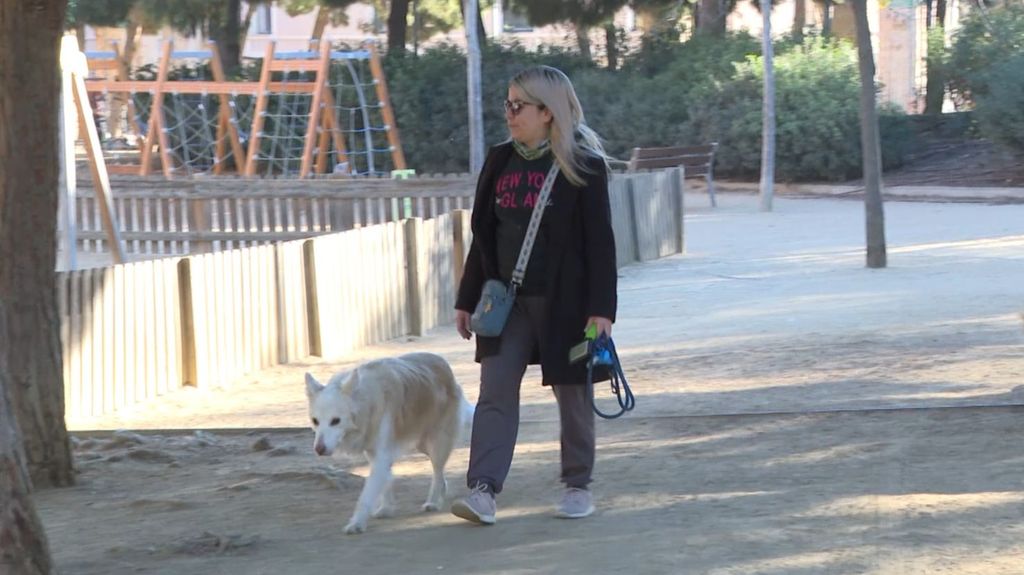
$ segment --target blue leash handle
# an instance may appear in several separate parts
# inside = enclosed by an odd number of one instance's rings
[[[589,398],[594,412],[599,416],[605,419],[614,419],[635,408],[635,398],[629,386],[621,366],[613,341],[609,336],[602,334],[592,345],[592,353],[588,363],[587,384]],[[617,400],[620,409],[617,413],[611,414],[602,412],[597,406],[594,400],[593,369],[595,365],[607,365],[611,373],[610,387]]]

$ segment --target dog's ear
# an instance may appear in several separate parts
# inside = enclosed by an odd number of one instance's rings
[[[307,393],[307,396],[311,399],[315,398],[325,387],[317,381],[313,375],[307,372],[305,375],[305,381]]]

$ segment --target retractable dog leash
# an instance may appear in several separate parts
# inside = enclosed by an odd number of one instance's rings
[[[597,415],[605,419],[614,419],[635,408],[635,399],[624,374],[613,342],[610,336],[602,334],[598,337],[592,337],[588,332],[589,348],[589,356],[587,366],[587,383],[588,393],[592,408]],[[607,366],[610,373],[610,387],[617,400],[620,410],[616,413],[611,414],[602,412],[597,406],[595,402],[593,379],[593,370],[595,366]]]

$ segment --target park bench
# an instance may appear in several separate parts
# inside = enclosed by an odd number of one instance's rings
[[[680,166],[684,168],[684,178],[701,177],[705,179],[711,206],[715,208],[716,202],[714,193],[713,170],[714,155],[719,143],[714,142],[709,144],[694,146],[634,148],[627,166],[628,171],[649,170]]]

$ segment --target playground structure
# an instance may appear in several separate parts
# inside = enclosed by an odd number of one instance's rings
[[[387,176],[394,170],[407,169],[379,55],[372,41],[353,51],[332,50],[329,41],[322,41],[305,52],[275,52],[271,42],[260,64],[259,81],[228,81],[214,46],[204,51],[175,51],[171,42],[165,42],[153,79],[125,79],[120,72],[111,77],[86,79],[85,88],[98,116],[115,132],[131,137],[124,150],[104,149],[104,157],[90,155],[90,162],[106,161],[110,173],[151,176],[157,157],[164,178],[203,175],[221,175],[231,171],[249,177],[311,178],[318,175]],[[118,52],[86,52],[90,71],[118,70]]]

